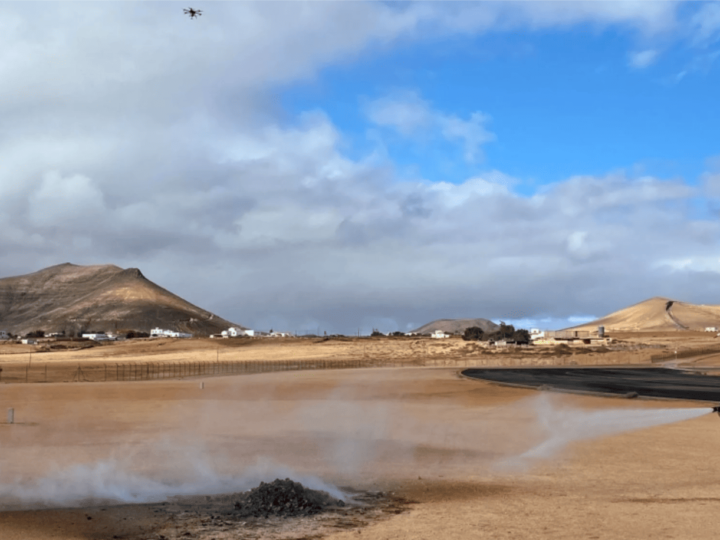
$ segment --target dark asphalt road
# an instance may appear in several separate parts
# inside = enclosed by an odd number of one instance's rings
[[[490,381],[538,388],[545,385],[552,389],[586,392],[598,392],[616,395],[627,395],[632,392],[636,392],[638,396],[654,398],[668,398],[703,401],[720,403],[720,377],[700,375],[664,368],[548,368],[478,369],[472,368],[464,370],[462,374],[469,377]]]

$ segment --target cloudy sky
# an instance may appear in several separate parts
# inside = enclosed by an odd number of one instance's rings
[[[188,2],[0,2],[0,277],[19,275],[64,262],[139,267],[148,278],[191,301],[237,323],[259,329],[342,332],[407,330],[437,318],[482,317],[550,328],[564,327],[657,295],[698,303],[720,303],[720,2],[629,1],[527,2],[194,2],[203,15],[193,20],[182,13]]]

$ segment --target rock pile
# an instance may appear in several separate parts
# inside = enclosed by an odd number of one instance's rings
[[[320,513],[331,507],[341,507],[345,505],[343,501],[332,497],[326,492],[313,490],[306,488],[300,483],[287,479],[283,480],[277,479],[270,483],[261,482],[259,486],[243,494],[241,499],[235,503],[236,512],[242,517],[279,517],[308,516]]]

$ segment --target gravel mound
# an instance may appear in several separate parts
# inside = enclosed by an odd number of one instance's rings
[[[326,492],[313,490],[305,487],[300,483],[287,479],[283,480],[278,479],[269,483],[263,482],[257,487],[243,494],[240,500],[235,503],[236,512],[241,516],[248,517],[281,517],[308,516],[320,513],[331,507],[341,507],[346,505],[343,501],[332,497]]]

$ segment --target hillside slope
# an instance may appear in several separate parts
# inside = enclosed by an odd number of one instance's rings
[[[190,303],[146,279],[137,268],[123,269],[113,265],[80,266],[66,263],[21,276],[0,279],[0,328],[16,334],[23,334],[38,329],[47,332],[93,330],[100,331],[131,330],[148,331],[155,326],[200,335],[215,333],[236,325]]]
[[[466,328],[473,327],[481,327],[485,333],[491,332],[497,330],[500,326],[487,319],[479,318],[474,319],[439,319],[426,324],[413,331],[414,333],[427,334],[434,332],[436,330],[441,330],[447,333],[458,334],[462,334]]]
[[[696,305],[660,297],[655,297],[650,299],[617,311],[594,321],[573,328],[573,329],[594,331],[599,326],[604,326],[607,331],[660,331],[683,330],[702,330],[706,327],[720,326],[720,305]]]

